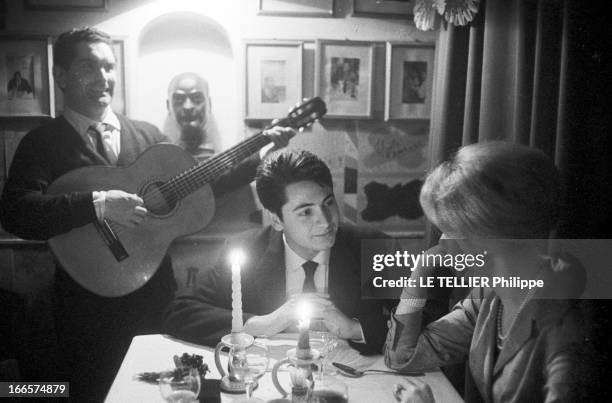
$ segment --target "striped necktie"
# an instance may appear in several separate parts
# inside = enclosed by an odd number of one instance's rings
[[[112,165],[116,165],[118,157],[112,147],[111,143],[111,139],[109,130],[110,128],[104,123],[99,123],[90,126],[88,130],[96,141],[96,151],[103,157]]]

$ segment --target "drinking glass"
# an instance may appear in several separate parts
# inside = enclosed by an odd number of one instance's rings
[[[159,385],[161,395],[167,402],[174,403],[188,403],[197,402],[201,386],[200,376],[196,368],[177,368],[173,370],[164,371],[160,374]]]
[[[252,397],[253,391],[256,381],[264,375],[269,365],[269,353],[266,343],[256,340],[253,344],[247,347],[235,347],[230,350],[229,357],[229,364],[232,375],[237,379],[245,383],[246,389],[246,399],[242,402],[259,402],[263,403],[263,400]]]
[[[338,372],[326,366],[328,356],[336,347],[338,343],[338,337],[334,334],[326,330],[311,330],[309,333],[311,347],[319,351],[320,353],[320,359],[318,373],[320,379],[324,374],[333,375]]]
[[[315,381],[309,402],[310,403],[348,403],[348,388],[345,383],[331,376],[324,376]]]

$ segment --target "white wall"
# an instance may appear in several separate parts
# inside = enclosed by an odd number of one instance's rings
[[[304,95],[312,95],[314,61],[313,40],[318,39],[343,39],[373,41],[435,41],[434,34],[417,31],[410,19],[388,19],[351,17],[350,0],[336,0],[336,18],[302,18],[257,16],[258,0],[108,0],[108,12],[38,11],[24,10],[21,2],[8,2],[7,19],[7,31],[52,34],[57,34],[75,26],[94,25],[114,36],[125,38],[126,46],[128,112],[131,117],[149,121],[163,128],[166,114],[165,100],[167,84],[173,75],[188,70],[197,71],[210,78],[213,106],[222,139],[216,142],[223,149],[244,137],[243,112],[244,99],[243,78],[243,39],[284,39],[307,40],[305,60]],[[168,47],[143,54],[139,40],[150,24],[172,13],[191,13],[186,21],[199,21],[226,34],[230,49],[224,54],[218,51],[211,52],[199,47],[180,46],[180,38],[159,38]],[[376,75],[373,112],[382,110],[383,83],[384,71],[379,69]],[[382,52],[378,51],[377,61],[383,61]],[[176,27],[178,32],[187,27]]]

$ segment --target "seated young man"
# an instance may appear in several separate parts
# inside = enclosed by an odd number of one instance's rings
[[[282,332],[296,323],[298,300],[308,298],[312,308],[312,317],[322,318],[328,329],[349,342],[362,353],[380,353],[387,329],[382,300],[361,299],[360,258],[361,240],[385,237],[381,233],[340,223],[339,209],[334,196],[331,174],[324,162],[310,152],[284,150],[272,154],[260,164],[256,177],[256,188],[259,199],[272,218],[272,226],[244,233],[230,240],[215,267],[207,272],[199,288],[178,296],[167,308],[164,323],[165,331],[179,338],[197,343],[215,345],[231,328],[231,271],[227,256],[229,250],[238,246],[246,254],[246,261],[242,268],[242,300],[245,320],[244,331],[255,336],[269,336]]]

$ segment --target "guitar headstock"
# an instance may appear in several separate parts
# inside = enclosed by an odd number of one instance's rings
[[[325,102],[319,97],[315,97],[305,101],[299,105],[290,110],[286,118],[282,119],[283,123],[295,129],[301,129],[306,127],[322,117],[327,111]]]

